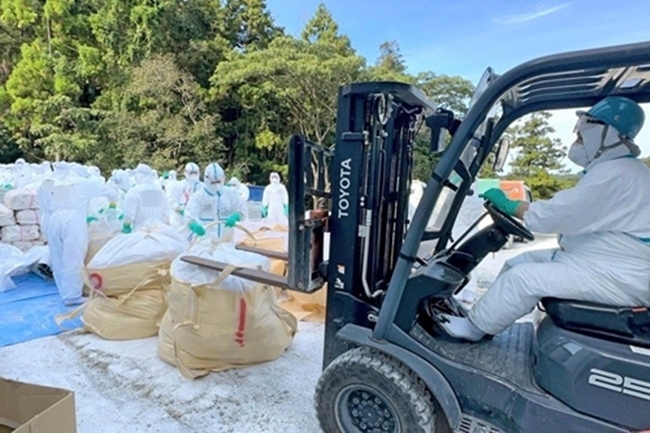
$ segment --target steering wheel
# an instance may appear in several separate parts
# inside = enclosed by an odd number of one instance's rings
[[[526,239],[532,242],[535,238],[534,234],[520,222],[511,216],[506,214],[493,206],[490,202],[486,201],[484,205],[493,221],[495,225],[507,234],[509,234]]]

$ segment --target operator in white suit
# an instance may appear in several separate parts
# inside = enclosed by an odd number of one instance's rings
[[[263,193],[262,205],[262,218],[264,219],[266,224],[273,225],[278,224],[288,226],[288,206],[289,204],[288,193],[285,186],[280,183],[280,177],[278,173],[274,172],[270,174],[270,184],[266,186]]]
[[[570,148],[568,156],[573,162],[585,168],[583,175],[575,187],[558,193],[551,199],[531,203],[509,200],[500,189],[489,190],[482,196],[503,213],[521,218],[530,230],[541,233],[558,233],[559,249],[529,252],[508,261],[492,286],[464,317],[445,315],[441,327],[453,337],[473,341],[501,332],[518,319],[533,310],[543,297],[587,301],[623,307],[650,306],[650,169],[638,158],[640,151],[633,141],[644,123],[644,112],[636,102],[622,97],[608,97],[592,107],[588,112],[578,112],[579,119],[575,129],[577,139]]]
[[[89,178],[88,172],[80,173],[67,163],[60,163],[50,179],[46,180],[38,189],[37,196],[41,211],[41,227],[48,240],[53,274],[57,288],[66,305],[75,305],[83,302],[83,280],[81,272],[88,247],[88,232],[86,228],[86,221],[91,200],[97,197],[105,197],[114,202],[117,197],[116,191],[99,179]]]
[[[186,207],[185,216],[187,226],[194,235],[203,236],[207,233],[205,225],[217,223],[209,229],[218,239],[228,239],[232,233],[233,228],[238,222],[246,220],[248,216],[247,205],[236,190],[225,185],[225,173],[218,163],[214,162],[206,167],[204,174],[204,183],[203,188],[192,195]]]

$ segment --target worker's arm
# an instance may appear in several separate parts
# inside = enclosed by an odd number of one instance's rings
[[[610,176],[594,173],[594,175],[584,178],[573,188],[557,192],[551,199],[520,204],[516,210],[516,215],[521,218],[529,229],[541,233],[570,235],[596,232],[605,229],[612,211],[623,205],[616,203],[621,200],[621,194],[617,190],[617,181]]]
[[[524,219],[524,215],[529,209],[530,202],[521,201],[518,206],[515,212],[515,217],[516,217],[523,220]]]

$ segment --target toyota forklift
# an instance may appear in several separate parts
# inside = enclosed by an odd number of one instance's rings
[[[339,89],[335,148],[331,150],[298,136],[291,137],[289,153],[290,233],[288,254],[246,248],[289,263],[288,276],[280,276],[249,268],[238,268],[232,275],[309,294],[327,285],[327,305],[322,375],[315,396],[317,417],[324,432],[360,433],[517,432],[551,433],[650,432],[650,313],[642,306],[626,308],[560,299],[543,299],[540,306],[547,315],[538,323],[517,323],[501,333],[478,343],[467,343],[447,337],[438,327],[440,312],[456,311],[450,299],[467,285],[471,273],[488,254],[498,252],[512,235],[533,241],[534,236],[522,223],[486,203],[485,208],[494,223],[471,234],[473,227],[457,239],[452,239],[452,228],[464,198],[475,193],[472,188],[479,170],[493,152],[495,163],[502,164],[508,146],[501,136],[516,119],[537,111],[591,106],[610,94],[624,96],[642,103],[650,102],[650,42],[553,55],[529,61],[499,76],[489,67],[481,79],[464,117],[435,105],[418,89],[405,83],[371,82],[348,84]],[[413,149],[421,127],[430,129],[430,151],[440,155],[412,221],[408,221],[408,202],[413,164]],[[186,256],[188,262],[222,271],[227,264]],[[324,253],[329,232],[329,257]],[[426,228],[433,213],[436,223]]]

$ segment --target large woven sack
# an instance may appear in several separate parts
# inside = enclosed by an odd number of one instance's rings
[[[211,371],[220,371],[270,361],[278,358],[289,346],[297,329],[297,320],[278,305],[274,289],[229,275],[237,265],[268,270],[268,259],[258,255],[236,250],[232,244],[221,243],[211,252],[207,248],[190,250],[187,254],[226,262],[233,265],[221,273],[182,262],[179,258],[174,261],[171,269],[172,281],[168,297],[168,308],[160,324],[158,354],[161,359],[177,367],[185,378],[196,378],[206,375]]]
[[[101,235],[89,237],[88,247],[85,259],[85,264],[88,265],[105,244],[109,242],[115,235],[111,234],[106,235],[102,236]]]
[[[41,223],[40,215],[40,211],[36,209],[29,209],[16,212],[15,217],[17,224],[24,225],[37,225]]]
[[[16,220],[13,211],[4,205],[0,203],[0,227],[16,225]]]
[[[264,226],[251,233],[253,235],[243,238],[239,243],[240,245],[259,248],[277,252],[288,252],[288,230],[282,226],[276,226],[272,228]],[[271,259],[270,267],[269,271],[278,275],[286,275],[287,271],[287,262],[277,259]]]
[[[189,245],[188,240],[172,227],[161,225],[157,225],[128,234],[118,234],[111,239],[95,254],[86,267],[86,283],[91,290],[98,291],[100,295],[115,296],[126,294],[135,289],[142,290],[164,289],[170,282],[168,271],[171,261],[187,249]]]
[[[145,338],[155,336],[158,332],[158,324],[166,309],[165,297],[163,290],[144,290],[114,297],[94,297],[84,309],[82,319],[85,329],[103,338],[110,340],[125,340]]]
[[[39,204],[37,198],[37,193],[35,188],[30,188],[24,187],[22,188],[14,189],[7,192],[4,197],[4,204],[10,209],[16,211],[31,209],[39,209]]]
[[[108,210],[99,215],[96,221],[91,222],[88,226],[89,244],[85,260],[85,264],[88,265],[94,257],[110,240],[121,232],[122,223],[115,214],[118,211]]]
[[[20,242],[33,241],[37,240],[40,236],[40,230],[38,225],[15,225],[9,226],[2,227],[1,232],[1,241],[7,243]]]
[[[324,323],[325,318],[327,289],[325,287],[312,294],[308,294],[295,291],[288,291],[285,295],[288,299],[283,300],[280,305],[286,310],[290,312],[299,320],[304,321]],[[243,245],[280,252],[288,252],[288,230],[285,226],[279,225],[272,227],[268,227],[262,226],[252,233],[252,237],[243,238],[239,243]],[[284,260],[272,259],[270,271],[279,275],[287,275],[288,269],[288,264]],[[280,293],[278,288],[275,293]]]

